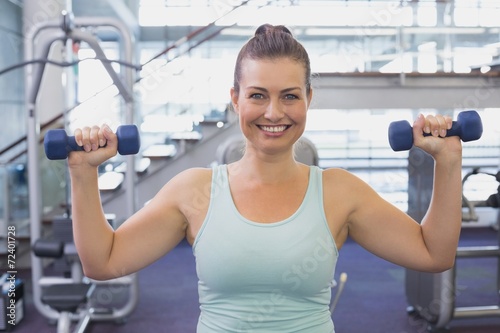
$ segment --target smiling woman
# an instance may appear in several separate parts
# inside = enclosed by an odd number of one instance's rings
[[[287,154],[290,150],[290,145],[301,137],[305,128],[307,111],[311,98],[311,93],[307,91],[304,75],[303,65],[294,60],[282,59],[259,60],[245,59],[242,72],[242,78],[238,85],[239,93],[234,87],[231,91],[231,97],[235,112],[238,114],[242,131],[248,140],[247,149],[251,150],[254,145],[258,146],[262,144],[270,145],[269,153],[273,155],[278,152],[272,148],[279,148],[276,144],[276,139],[281,138]]]
[[[135,272],[158,260],[185,239],[192,245],[196,261],[200,311],[197,333],[230,332],[267,332],[334,333],[334,325],[330,314],[331,288],[339,251],[348,236],[379,257],[414,270],[441,271],[448,269],[454,261],[461,221],[461,143],[457,137],[437,137],[451,127],[451,118],[438,115],[420,116],[413,124],[414,144],[435,159],[434,190],[429,211],[420,224],[383,198],[359,178],[342,169],[325,169],[300,163],[295,159],[294,146],[304,132],[308,111],[313,95],[309,55],[286,27],[267,25],[260,26],[242,48],[237,58],[234,75],[234,86],[230,89],[231,100],[245,138],[246,149],[240,160],[210,168],[194,168],[183,171],[169,181],[147,205],[130,217],[116,230],[111,229],[102,211],[97,182],[97,166],[117,154],[118,137],[107,126],[77,129],[74,140],[87,151],[71,152],[68,162],[72,184],[72,211],[75,241],[86,276],[96,279],[109,279]]]
[[[267,152],[275,158],[277,151],[273,148],[279,148],[274,141],[279,138],[284,139],[283,143],[284,153],[290,154],[290,145],[301,137],[305,128],[307,111],[312,98],[310,61],[307,53],[301,44],[296,41],[289,30],[282,26],[263,25],[257,29],[254,39],[243,47],[236,60],[233,88],[231,90],[231,98],[235,112],[239,115],[240,125],[244,134],[248,140],[247,145],[248,154],[253,154],[252,150],[254,145],[265,151],[262,145],[269,145]]]

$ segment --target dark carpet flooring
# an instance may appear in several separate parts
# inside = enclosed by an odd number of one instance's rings
[[[341,250],[336,276],[343,272],[348,273],[348,279],[333,316],[337,333],[427,333],[427,323],[420,318],[408,315],[405,291],[405,270],[372,255],[353,242],[349,240]],[[187,243],[182,243],[165,257],[139,273],[140,298],[136,309],[124,324],[109,322],[94,322],[88,328],[86,333],[194,333],[199,312],[194,259],[191,248]],[[457,306],[499,305],[497,274],[498,260],[494,258],[479,258],[477,259],[460,259],[457,263]],[[24,280],[26,287],[26,312],[24,318],[14,331],[18,333],[56,333],[56,327],[50,324],[35,309],[31,295],[31,277],[29,269],[18,275]],[[450,331],[454,333],[500,333],[500,318],[487,317],[474,319],[455,319],[450,322]],[[462,231],[461,246],[484,245],[497,245],[497,232],[491,229],[472,229]]]

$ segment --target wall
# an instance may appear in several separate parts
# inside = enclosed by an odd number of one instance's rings
[[[22,3],[15,1],[8,1],[2,0],[0,4],[0,46],[0,71],[24,61],[24,45],[26,33],[31,26],[45,20],[50,20],[58,17],[67,0],[26,0]],[[25,81],[25,67],[20,67],[0,75],[0,120],[9,126],[4,126],[0,132],[0,150],[26,135]],[[48,66],[43,82],[53,82],[45,85],[40,92],[39,109],[46,112],[41,112],[40,121],[43,123],[64,109],[64,100],[61,85],[61,69]],[[60,46],[54,48],[51,53],[56,55],[61,53]],[[3,161],[10,156],[3,156]]]
[[[62,76],[66,68],[52,65],[46,65],[43,72],[42,81],[37,97],[36,115],[40,124],[44,124],[49,120],[60,114],[62,111],[67,109],[66,102],[66,93],[64,89]],[[23,9],[23,28],[24,36],[27,36],[34,26],[40,25],[48,21],[55,22],[62,22],[62,18],[61,13],[65,10],[71,11],[71,1],[67,0],[24,0]],[[34,57],[39,58],[39,53],[61,30],[57,28],[39,30],[37,36],[34,42]],[[51,46],[48,58],[53,61],[60,62],[64,60],[64,45],[59,41],[49,44]],[[34,75],[33,79],[37,80],[37,75]]]
[[[24,95],[23,68],[19,68],[0,75],[0,118],[3,124],[8,124],[8,126],[2,126],[2,131],[0,131],[0,149],[4,148],[25,133],[25,117],[23,104],[24,102]],[[0,52],[0,71],[23,61],[22,15],[22,8],[9,1],[0,1],[0,45],[2,45]]]

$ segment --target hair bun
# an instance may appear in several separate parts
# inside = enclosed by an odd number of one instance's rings
[[[270,34],[272,33],[279,32],[286,33],[292,35],[291,31],[283,25],[279,25],[275,26],[270,24],[264,24],[260,26],[259,26],[255,32],[255,36],[262,35]]]

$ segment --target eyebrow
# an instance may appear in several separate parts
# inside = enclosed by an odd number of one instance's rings
[[[297,90],[301,90],[300,87],[289,87],[291,88],[286,88],[280,91],[280,93],[286,93],[291,92]],[[269,91],[265,88],[256,86],[250,86],[246,88],[249,89],[254,89],[260,91],[267,92]]]

